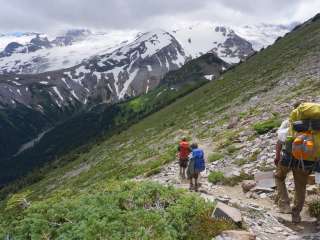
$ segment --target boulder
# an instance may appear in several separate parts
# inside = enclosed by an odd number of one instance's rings
[[[218,202],[212,214],[212,217],[220,219],[218,218],[228,219],[239,225],[241,225],[242,221],[242,216],[240,210],[233,207],[231,207],[223,203],[219,202]]]
[[[257,183],[257,187],[266,188],[275,188],[276,186],[274,175],[273,171],[268,171],[270,172],[259,172],[255,174],[255,180]]]
[[[242,180],[241,186],[244,193],[248,192],[249,191],[256,186],[256,182],[253,180],[244,180],[243,182]]]
[[[216,236],[216,240],[255,240],[256,238],[257,237],[253,234],[249,232],[245,231],[229,230],[231,231],[226,231],[222,232],[222,234],[217,237]]]
[[[315,175],[313,174],[311,175],[309,175],[308,178],[308,185],[315,185]]]

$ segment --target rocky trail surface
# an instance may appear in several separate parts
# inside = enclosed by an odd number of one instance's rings
[[[241,186],[239,184],[234,187],[211,184],[208,180],[209,171],[214,169],[216,164],[209,163],[205,172],[202,173],[200,179],[201,186],[198,193],[202,197],[209,201],[215,201],[222,202],[237,209],[239,209],[242,215],[242,225],[252,234],[256,236],[256,239],[266,240],[267,239],[279,240],[308,239],[320,239],[320,232],[315,219],[308,216],[308,215],[305,209],[302,213],[302,223],[294,226],[291,222],[291,215],[287,214],[281,214],[277,212],[277,208],[272,198],[275,194],[261,192],[254,197],[252,195],[243,193]],[[178,188],[189,189],[189,181],[179,177],[179,166],[177,161],[164,166],[161,172],[148,178],[150,180],[158,182],[165,185],[170,185]],[[207,149],[205,143],[202,148]],[[223,237],[220,239],[229,239]],[[242,238],[246,240],[251,238]],[[142,176],[140,180],[144,179]]]

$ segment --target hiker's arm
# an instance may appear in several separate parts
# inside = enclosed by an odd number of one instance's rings
[[[274,162],[276,166],[277,164],[278,166],[278,164],[280,161],[281,156],[282,144],[280,141],[277,141],[276,148],[276,154]]]

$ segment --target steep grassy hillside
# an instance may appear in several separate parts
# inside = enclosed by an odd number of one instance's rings
[[[59,234],[73,234],[74,238],[85,239],[82,232],[72,226],[79,224],[85,229],[91,229],[92,218],[82,219],[78,214],[84,201],[88,209],[94,209],[96,220],[103,211],[107,216],[111,210],[97,207],[108,202],[112,191],[103,189],[110,189],[114,184],[119,185],[139,175],[151,175],[158,172],[162,165],[175,159],[176,144],[182,135],[188,135],[194,141],[210,143],[213,151],[224,150],[230,154],[236,154],[237,148],[231,148],[236,138],[254,128],[255,120],[262,116],[272,119],[281,119],[289,113],[291,103],[300,98],[307,100],[316,99],[320,92],[319,86],[320,22],[317,17],[276,42],[274,45],[253,56],[244,63],[238,65],[218,79],[205,85],[163,109],[153,114],[121,133],[113,136],[85,150],[70,153],[43,170],[47,174],[41,181],[25,187],[12,195],[8,195],[1,203],[0,232],[18,236],[18,239],[36,234],[53,238]],[[180,215],[184,220],[198,216],[198,209],[191,209],[188,213]],[[235,128],[228,128],[229,122],[234,117],[240,118],[244,125],[239,125]],[[31,207],[24,211],[18,206],[22,198],[31,203]],[[170,228],[180,229],[180,220],[172,219],[167,222]],[[114,221],[107,219],[99,225],[102,229],[113,227]],[[143,236],[148,240],[147,233],[137,228],[132,234],[140,233],[143,235],[130,235],[132,240],[136,236]],[[248,141],[259,137],[252,130],[247,137]],[[215,233],[205,231],[206,235],[198,239],[210,239]],[[131,195],[136,189],[128,184],[126,188]],[[171,235],[172,239],[189,239],[185,236]],[[2,189],[3,193],[20,186],[11,184],[11,188]],[[154,227],[143,225],[153,233],[157,233]],[[129,232],[133,225],[131,223],[124,225]],[[188,203],[182,203],[182,209],[190,208]],[[175,214],[181,213],[181,209],[178,207],[173,210]],[[94,224],[96,231],[105,234],[105,230],[101,230]],[[152,235],[157,239],[170,235]],[[138,188],[151,187],[138,183]],[[110,202],[119,202],[117,195]],[[123,211],[127,214],[132,214],[126,207]],[[171,203],[164,213],[170,212]],[[136,206],[134,201],[126,204]],[[138,221],[145,219],[139,215]],[[120,233],[115,239],[123,237]],[[103,196],[95,201],[99,194]],[[146,216],[157,216],[150,213]],[[154,199],[150,195],[145,198]],[[159,186],[157,192],[162,191]],[[203,208],[209,207],[202,204]]]

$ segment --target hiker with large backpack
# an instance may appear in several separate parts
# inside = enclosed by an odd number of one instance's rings
[[[188,178],[190,181],[190,188],[188,189],[198,191],[199,184],[198,181],[199,173],[205,170],[205,168],[204,151],[198,147],[199,146],[195,143],[194,142],[191,146],[192,152],[189,163],[187,172]],[[194,183],[193,185],[193,181],[194,179]]]
[[[275,174],[278,193],[278,203],[280,212],[292,214],[292,222],[297,223],[301,222],[300,212],[301,212],[305,202],[306,188],[308,177],[313,171],[319,171],[320,149],[320,104],[312,103],[296,103],[294,106],[294,110],[291,112],[289,120],[284,121],[278,131],[278,140],[276,150],[275,164],[278,166]],[[286,176],[292,170],[294,178],[295,189],[294,204],[292,210],[290,207],[290,202],[285,182]]]
[[[179,144],[178,149],[179,161],[180,173],[180,177],[184,179],[186,178],[186,169],[188,164],[189,154],[191,153],[191,149],[188,142],[185,136]]]

